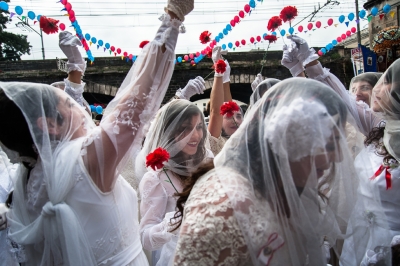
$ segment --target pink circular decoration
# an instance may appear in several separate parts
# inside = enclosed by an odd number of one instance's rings
[[[303,31],[303,26],[300,25],[298,28],[298,31],[301,32]]]
[[[72,23],[76,21],[76,20],[75,16],[70,16],[69,19]]]
[[[346,34],[349,38],[351,35],[351,31],[347,31]]]
[[[234,19],[235,23],[238,23],[240,20],[241,19],[237,16],[235,16]]]
[[[246,41],[243,39],[242,38],[241,44],[244,45],[246,44]]]
[[[342,39],[341,37],[337,37],[336,41],[337,40],[339,43],[343,40]]]
[[[322,24],[320,23],[322,22],[318,21],[316,23],[316,27],[319,28],[320,28]]]
[[[236,23],[234,20],[230,20],[232,21],[230,23],[232,27],[234,27]]]
[[[193,59],[194,57],[193,53],[189,54],[190,59]]]
[[[124,57],[127,57],[128,54],[129,53],[125,52],[123,53]]]
[[[251,43],[254,43],[255,41],[254,37],[251,37],[250,40]]]
[[[257,42],[260,42],[261,40],[261,36],[257,36],[256,38]]]
[[[239,11],[239,16],[242,18],[244,18],[245,14],[244,11]]]
[[[121,49],[119,47],[117,50],[118,55],[119,54],[121,53]]]
[[[347,38],[346,34],[342,34],[341,36],[342,40],[345,40]]]
[[[238,48],[240,45],[239,41],[236,41],[235,44]]]
[[[64,23],[60,23],[59,26],[59,28],[63,31],[64,31],[66,27]]]
[[[320,49],[318,52],[318,55],[323,56],[324,55],[322,51]]]
[[[61,2],[64,6],[65,5],[69,2],[66,0],[61,0]]]
[[[111,46],[110,49],[113,53],[115,51],[115,47],[113,46]]]
[[[72,5],[70,3],[66,3],[65,5],[65,9],[68,11],[70,11],[72,9]]]
[[[189,59],[188,55],[185,55],[184,58],[185,61],[188,61]]]
[[[131,59],[132,61],[133,56],[131,53],[129,56],[130,61]]]
[[[196,57],[200,56],[200,52],[196,52]]]
[[[250,5],[246,4],[244,7],[245,12],[248,13],[250,12]]]
[[[310,22],[307,26],[307,27],[310,31],[313,27],[313,24],[311,23]]]
[[[352,33],[356,33],[357,29],[354,27],[352,27],[351,30]]]
[[[333,23],[333,20],[334,19],[330,18],[327,23],[330,27]]]

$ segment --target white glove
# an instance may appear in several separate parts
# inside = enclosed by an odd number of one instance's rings
[[[86,61],[84,61],[80,52],[78,46],[82,46],[82,44],[79,39],[76,35],[72,35],[72,33],[66,31],[62,31],[59,35],[59,46],[68,59],[67,65],[68,69],[68,73],[72,71],[80,71],[83,75],[86,69]]]
[[[258,73],[255,79],[252,83],[251,85],[253,92],[256,89],[259,84],[263,81],[263,78],[260,72],[259,75]]]
[[[194,0],[168,0],[168,5],[164,9],[166,13],[168,10],[176,14],[177,17],[183,22],[185,18],[185,16],[189,14],[194,8]]]
[[[300,73],[304,71],[304,68],[302,62],[301,62],[295,57],[297,50],[292,50],[291,52],[286,44],[283,46],[283,54],[281,62],[282,65],[289,69],[293,77],[297,77]]]
[[[304,66],[313,61],[318,59],[320,57],[316,54],[314,49],[309,47],[308,43],[303,39],[299,37],[294,35],[291,35],[286,38],[295,42],[297,48],[297,52],[296,56],[297,58],[303,65]]]
[[[163,221],[166,225],[167,231],[168,232],[174,235],[177,235],[179,232],[179,230],[176,230],[172,231],[176,226],[175,227],[175,223],[179,222],[182,218],[182,216],[176,219],[173,218],[175,214],[175,212],[167,212],[164,217]],[[172,224],[171,222],[172,220]]]
[[[0,203],[0,231],[6,229],[7,225],[7,219],[6,214],[9,210],[4,203]]]
[[[230,76],[231,68],[228,61],[226,60],[225,59],[226,66],[226,70],[223,74],[223,83],[231,82],[230,81]]]
[[[199,76],[194,79],[189,80],[189,81],[186,86],[182,89],[178,89],[176,92],[176,96],[180,98],[180,99],[184,99],[189,100],[190,98],[191,97],[196,94],[203,94],[205,89],[205,82],[203,78]]]

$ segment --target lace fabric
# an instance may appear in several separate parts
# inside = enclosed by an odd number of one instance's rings
[[[94,226],[98,221],[102,221],[105,217],[100,217],[90,225],[83,222],[86,218],[95,217],[94,208],[80,212],[76,211],[84,205],[84,201],[76,205],[66,201],[68,196],[79,188],[75,186],[77,179],[74,170],[77,164],[82,160],[89,180],[98,191],[98,202],[107,201],[115,212],[114,222],[121,223],[115,226],[115,230],[122,230],[122,223],[129,223],[131,227],[134,216],[127,219],[123,209],[131,209],[131,205],[118,203],[114,198],[114,192],[121,191],[120,197],[136,201],[133,190],[121,190],[119,174],[127,162],[139,149],[147,131],[149,122],[154,116],[166,92],[174,67],[174,49],[177,41],[179,21],[173,20],[167,15],[163,20],[154,40],[147,45],[124,81],[98,128],[93,123],[90,116],[64,92],[57,88],[48,85],[27,83],[0,83],[1,88],[7,97],[17,105],[23,114],[30,129],[32,138],[40,156],[43,176],[49,201],[45,203],[38,217],[31,217],[25,204],[26,198],[25,188],[27,181],[27,172],[24,168],[19,174],[14,194],[15,205],[9,216],[10,234],[12,240],[25,246],[28,260],[32,265],[51,265],[56,264],[79,265],[94,265],[102,262],[103,256],[106,261],[103,265],[109,265],[110,261],[125,258],[119,265],[129,264],[137,254],[130,252],[137,249],[121,250],[126,246],[123,241],[124,232],[120,232],[115,240],[111,237],[106,240],[116,241],[115,245],[110,245],[111,253],[95,249],[90,243],[93,238],[90,233],[100,236],[103,231],[100,226]],[[86,194],[82,192],[77,199],[84,200]]]
[[[203,264],[230,265],[323,265],[327,262],[324,239],[336,250],[336,241],[345,238],[344,232],[352,210],[357,182],[349,177],[355,174],[350,153],[346,147],[343,136],[347,113],[345,105],[331,89],[319,82],[300,78],[293,78],[281,82],[268,91],[249,113],[242,124],[226,143],[223,149],[214,160],[215,170],[202,177],[194,187],[185,206],[184,216],[174,264],[194,265],[195,260],[204,261]],[[280,118],[281,124],[286,130],[269,131],[270,123],[280,114],[285,114]],[[283,111],[300,106],[315,107],[298,112],[300,116],[293,120],[290,112]],[[304,140],[308,141],[307,136],[311,139],[319,139],[317,146],[302,145]],[[299,126],[297,131],[290,132],[290,126],[305,120],[304,127]],[[314,117],[313,131],[312,133],[307,118]],[[294,155],[291,151],[296,147],[302,150],[300,155]]]

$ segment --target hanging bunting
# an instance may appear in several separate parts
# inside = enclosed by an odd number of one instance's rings
[[[388,14],[390,14],[391,18],[394,18],[395,12],[396,11],[392,11]]]
[[[368,18],[368,22],[371,22],[372,20],[372,16],[369,16]]]
[[[379,14],[379,17],[381,21],[385,15],[386,14],[381,13],[383,14]]]
[[[349,25],[349,21],[345,22],[346,26],[347,28]]]

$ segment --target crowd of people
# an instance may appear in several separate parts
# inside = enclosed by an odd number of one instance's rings
[[[226,59],[224,71],[215,71],[207,117],[189,98],[205,91],[205,81],[200,76],[193,79],[166,104],[161,106],[174,69],[175,49],[181,24],[194,7],[193,0],[169,0],[154,40],[147,44],[122,83],[115,97],[108,105],[98,126],[93,122],[89,107],[82,95],[85,85],[81,80],[86,64],[79,51],[81,44],[77,37],[67,31],[59,34],[59,46],[68,59],[68,78],[52,85],[18,82],[0,82],[0,265],[323,265],[400,265],[400,170],[400,77],[400,60],[395,61],[384,73],[365,73],[354,77],[348,89],[318,61],[318,56],[305,40],[296,36],[289,36],[283,48],[282,63],[294,77],[283,80],[257,75],[251,86],[253,90],[246,113],[239,108],[230,114],[221,114],[221,106],[233,101],[230,89],[230,67]],[[212,49],[212,59],[215,64],[223,60],[220,46]],[[150,165],[149,161],[160,148],[163,164]]]

